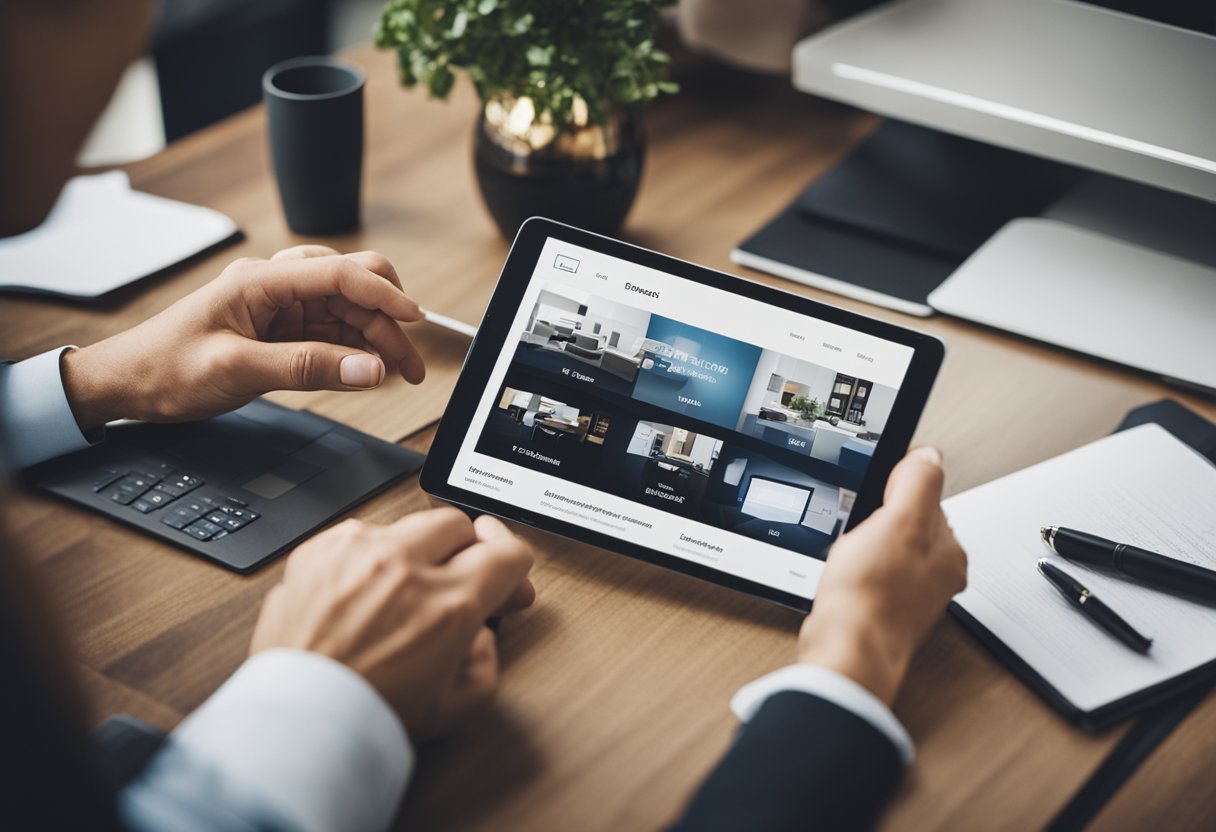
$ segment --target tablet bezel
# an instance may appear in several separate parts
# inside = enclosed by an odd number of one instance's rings
[[[542,218],[530,218],[518,231],[433,441],[420,478],[422,488],[431,496],[481,512],[490,513],[686,574],[804,612],[810,611],[811,600],[574,524],[522,509],[487,496],[450,485],[447,481],[490,376],[501,353],[546,240],[552,238],[818,319],[913,348],[914,353],[885,429],[861,485],[843,534],[857,525],[881,505],[884,487],[891,470],[906,452],[944,357],[944,344],[935,337],[607,237]]]

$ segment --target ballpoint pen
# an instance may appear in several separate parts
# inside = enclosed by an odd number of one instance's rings
[[[1141,634],[1084,586],[1068,574],[1044,558],[1040,558],[1037,563],[1038,571],[1061,592],[1070,603],[1091,621],[1130,648],[1139,653],[1147,653],[1153,640]]]
[[[475,338],[477,334],[478,328],[474,326],[442,314],[429,310],[423,310],[425,320],[434,325],[453,331],[471,338]]]
[[[1056,553],[1068,560],[1112,571],[1137,583],[1172,594],[1186,597],[1216,605],[1216,572],[1199,566],[1125,544],[1118,543],[1090,534],[1066,528],[1050,526],[1040,529],[1042,539]]]

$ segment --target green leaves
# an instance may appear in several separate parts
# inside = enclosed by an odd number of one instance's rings
[[[613,106],[638,104],[679,89],[666,79],[668,56],[653,45],[661,7],[671,5],[675,0],[388,0],[375,33],[376,45],[397,50],[401,83],[409,88],[422,83],[435,98],[446,98],[451,92],[456,68],[467,72],[483,101],[502,96],[532,98],[539,116],[549,113],[559,128],[569,123],[575,99],[585,99],[591,121],[602,123]]]

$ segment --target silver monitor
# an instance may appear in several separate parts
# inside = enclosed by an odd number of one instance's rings
[[[1169,356],[1216,355],[1216,202],[1216,39],[1211,4],[1190,4],[1209,25],[1190,29],[1188,20],[1153,19],[1113,9],[1107,4],[1061,0],[903,0],[886,4],[802,41],[794,50],[793,83],[802,91],[840,100],[886,116],[1080,167],[1093,175],[1038,218],[1014,221],[972,256],[928,301],[938,310],[1081,351],[1201,388],[1216,389],[1216,368],[1211,361],[1176,361]],[[1072,307],[1056,318],[1042,316],[1044,304],[1055,299]],[[1148,341],[1156,344],[1151,357],[1138,346]],[[1012,291],[1006,282],[1016,275],[1020,285]],[[1053,246],[1068,254],[1052,259]]]

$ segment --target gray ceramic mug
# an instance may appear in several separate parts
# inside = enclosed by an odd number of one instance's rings
[[[263,76],[263,98],[266,105],[272,161],[288,226],[296,234],[327,235],[352,231],[359,226],[364,127],[363,106],[364,73],[354,65],[327,56],[294,58],[272,66]]]

